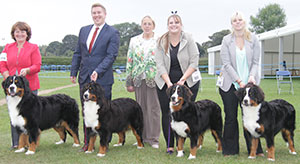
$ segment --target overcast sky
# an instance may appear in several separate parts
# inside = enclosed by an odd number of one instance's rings
[[[53,41],[57,41],[62,42],[62,39],[68,34],[78,35],[79,31],[81,27],[93,23],[90,11],[93,3],[97,2],[101,3],[106,7],[107,13],[106,22],[111,25],[127,22],[133,22],[140,23],[141,19],[146,15],[150,15],[155,20],[156,24],[155,32],[160,35],[167,31],[167,18],[171,13],[171,11],[177,11],[182,18],[184,27],[184,31],[191,33],[196,41],[201,43],[209,40],[208,36],[224,29],[230,29],[230,17],[234,11],[242,11],[249,22],[250,15],[255,16],[260,9],[271,3],[277,3],[284,9],[287,16],[287,24],[290,25],[300,23],[299,8],[300,4],[300,0],[102,0],[12,0],[1,0],[0,5],[1,6],[0,13],[0,46],[13,42],[10,35],[10,31],[13,24],[18,21],[25,21],[32,27],[32,37],[30,41],[39,45],[46,45]]]

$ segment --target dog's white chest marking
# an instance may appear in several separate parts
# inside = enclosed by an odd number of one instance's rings
[[[89,127],[93,129],[94,130],[98,125],[98,121],[99,115],[97,114],[98,110],[100,107],[96,102],[92,101],[85,101],[84,104],[84,112],[83,110],[84,115],[84,119],[86,127]]]
[[[172,96],[174,98],[174,102],[178,102],[178,97],[179,97],[177,92],[178,92],[179,85],[178,87],[177,85],[175,92],[170,96],[171,98],[169,99],[172,99]],[[172,113],[174,112],[173,105],[174,105],[172,101],[170,100],[169,106],[171,114]]]
[[[187,137],[187,133],[184,131],[189,128],[187,124],[183,121],[178,122],[173,120],[172,120],[171,124],[171,128],[175,131],[176,131],[177,134],[182,137]]]
[[[13,96],[7,96],[6,98],[8,106],[9,114],[11,120],[11,124],[14,126],[18,126],[25,134],[26,132],[26,131],[24,127],[25,126],[25,122],[24,118],[20,115],[19,114],[19,110],[17,106],[20,102],[22,99],[21,97],[17,96],[11,97]]]
[[[255,137],[260,137],[260,133],[259,135],[255,130],[256,128],[260,128],[260,126],[257,122],[259,119],[259,109],[261,108],[261,104],[259,104],[259,105],[255,107],[247,106],[242,105],[243,111],[243,123],[245,128]]]

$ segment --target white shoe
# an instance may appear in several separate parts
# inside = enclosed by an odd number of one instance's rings
[[[138,144],[136,141],[133,145],[133,146],[137,146]]]
[[[72,147],[79,147],[81,145],[79,144],[73,143]]]

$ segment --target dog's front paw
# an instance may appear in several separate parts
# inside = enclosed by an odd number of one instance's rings
[[[293,153],[290,149],[289,152],[289,153],[293,155],[294,155],[298,154],[294,151]]]
[[[255,156],[248,156],[248,159],[255,159],[257,157]]]
[[[121,143],[117,143],[119,144],[115,144],[112,146],[117,147],[124,145]]]
[[[183,150],[181,150],[177,152],[177,156],[175,157],[183,157],[184,155],[184,154]]]
[[[98,153],[97,156],[100,157],[104,157],[106,155],[104,154]]]
[[[66,143],[62,140],[59,141],[54,143],[57,145],[59,145],[64,143]]]
[[[137,146],[137,149],[143,149],[145,147],[141,146]]]
[[[17,150],[15,150],[15,153],[18,153],[25,152],[25,148],[24,147]]]
[[[191,153],[188,158],[188,160],[191,160],[196,158],[196,156],[193,156]]]
[[[33,151],[28,150],[25,154],[28,155],[32,155],[36,153]]]

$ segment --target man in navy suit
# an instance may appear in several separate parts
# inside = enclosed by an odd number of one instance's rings
[[[109,100],[111,100],[111,94],[112,86],[114,82],[113,77],[113,71],[112,66],[118,54],[120,36],[118,31],[114,28],[110,26],[105,23],[106,14],[106,10],[104,6],[98,3],[92,5],[91,9],[91,13],[94,23],[94,24],[82,27],[80,30],[78,43],[72,59],[72,64],[70,78],[72,83],[76,83],[76,77],[79,70],[78,83],[79,81],[80,90],[86,82],[95,81],[98,83],[104,88],[105,92],[105,97]],[[81,151],[86,151],[89,139],[86,132],[85,124],[83,122],[84,128],[84,145]],[[80,95],[82,105],[82,95]]]

